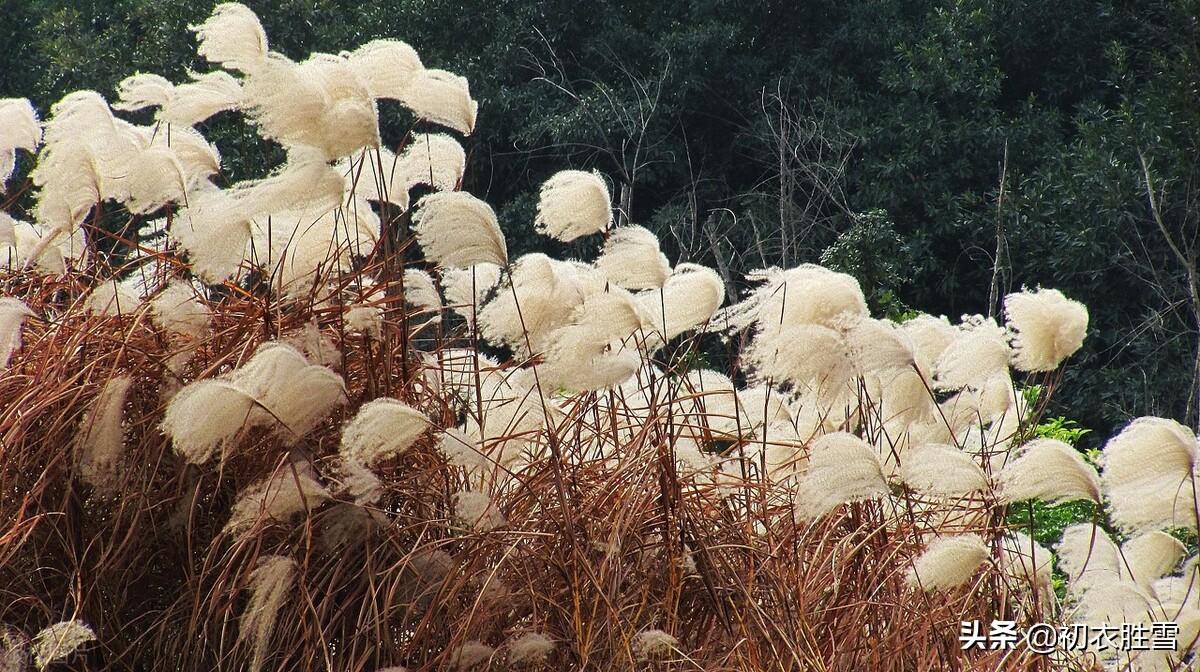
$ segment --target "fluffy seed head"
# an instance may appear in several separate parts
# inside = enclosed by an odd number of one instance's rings
[[[1085,499],[1100,503],[1100,481],[1095,469],[1085,461],[1078,451],[1069,445],[1059,440],[1045,438],[1034,440],[1023,446],[1018,457],[1007,464],[997,476],[1003,502],[1013,502],[1030,499],[1039,499],[1049,502],[1056,502]]]
[[[544,634],[535,632],[529,632],[511,641],[508,645],[509,656],[508,661],[512,664],[526,664],[535,665],[545,662],[554,649],[554,642]]]
[[[251,597],[239,623],[239,641],[250,645],[253,651],[250,672],[257,672],[262,669],[270,649],[268,645],[278,619],[280,610],[287,601],[294,583],[297,567],[292,559],[277,555],[262,557],[250,578]]]
[[[919,557],[915,559],[906,577],[906,583],[913,588],[919,587],[927,591],[944,591],[960,586],[968,582],[989,555],[989,548],[980,536],[975,534],[940,537],[929,544]]]
[[[468,267],[474,264],[489,263],[504,267],[508,262],[506,243],[492,208],[484,202],[465,192],[443,192],[426,195],[417,204],[417,210],[413,217],[413,230],[427,258],[442,267]]]
[[[535,231],[567,243],[579,237],[606,230],[612,223],[611,198],[606,184],[599,174],[575,170],[565,170],[557,173],[543,184],[540,191],[538,209],[535,225]]]
[[[670,263],[660,250],[658,237],[642,226],[625,226],[611,232],[606,241],[602,253],[594,264],[614,284],[625,289],[632,290],[661,288],[671,273]]]
[[[1178,539],[1162,531],[1154,530],[1129,539],[1123,544],[1121,549],[1129,579],[1146,589],[1150,589],[1155,581],[1174,570],[1184,556],[1186,548]]]
[[[151,317],[155,324],[167,332],[193,339],[199,339],[207,333],[211,321],[212,313],[208,306],[200,301],[194,288],[185,282],[176,280],[171,283],[150,301]]]
[[[668,657],[678,649],[680,643],[675,637],[660,629],[647,629],[638,633],[633,640],[633,651],[638,661],[654,660]]]
[[[21,330],[25,319],[33,313],[24,303],[17,299],[8,297],[0,297],[0,369],[7,368],[12,354],[21,346]]]
[[[988,482],[984,472],[971,456],[958,448],[950,445],[928,444],[907,452],[904,456],[900,473],[904,482],[914,489],[924,494],[948,497],[960,497],[988,488]]]
[[[1088,327],[1088,311],[1081,303],[1067,299],[1061,292],[1050,288],[1009,294],[1005,299],[1005,310],[1008,320],[1008,327],[1013,336],[1013,348],[1012,359],[1014,367],[1020,371],[1037,372],[1054,370],[1068,357],[1076,352],[1082,345]]]
[[[171,438],[174,449],[190,463],[202,464],[208,461],[217,448],[224,450],[246,424],[255,402],[252,397],[228,382],[222,380],[206,379],[191,383],[183,388],[172,398],[165,411],[161,427],[165,434]]]
[[[309,510],[330,498],[329,492],[313,478],[307,465],[282,464],[269,478],[258,482],[245,489],[238,497],[232,508],[230,518],[224,529],[226,533],[237,534],[249,528],[257,521],[264,517],[284,522],[296,515]]]
[[[389,398],[378,398],[362,406],[354,417],[348,422],[343,430],[340,451],[344,458],[371,466],[404,453],[429,428],[430,422],[422,413],[397,400]]]
[[[433,69],[423,69],[416,72],[398,99],[420,119],[453,129],[465,135],[470,135],[475,127],[478,105],[470,96],[469,85],[466,79],[449,72]]]
[[[663,341],[668,341],[689,330],[696,329],[710,322],[725,297],[724,283],[714,270],[697,264],[684,263],[678,265],[661,289],[639,294],[637,300],[644,315],[648,316],[651,327]]]
[[[1010,353],[1005,330],[997,325],[993,319],[980,316],[966,317],[958,329],[958,334],[935,361],[933,370],[935,385],[938,389],[958,389],[990,378],[996,374],[1007,370]]]
[[[453,500],[454,517],[460,523],[470,529],[480,532],[488,532],[504,526],[506,522],[498,507],[486,494],[475,491],[460,491],[454,495]]]
[[[228,2],[217,5],[208,19],[202,24],[189,27],[196,34],[199,42],[197,53],[209,61],[231,69],[247,72],[253,71],[267,57],[268,49],[267,37],[256,14],[242,3]]]
[[[405,92],[417,74],[424,69],[417,53],[410,45],[399,40],[377,39],[366,43],[351,52],[344,54],[355,73],[367,86],[374,98],[403,99]]]
[[[1158,528],[1195,525],[1194,498],[1191,483],[1192,475],[1197,459],[1197,438],[1189,429],[1174,421],[1155,417],[1143,417],[1132,422],[1107,442],[1100,456],[1104,492],[1110,502],[1109,511],[1113,521],[1124,531],[1131,532]]]
[[[118,376],[108,380],[93,401],[83,419],[78,440],[80,478],[100,490],[113,490],[116,485],[116,470],[123,451],[124,438],[123,417],[123,408],[133,381],[130,376]]]
[[[473,639],[452,650],[449,657],[450,668],[454,670],[466,670],[478,667],[487,663],[495,655],[495,650],[491,647]]]
[[[91,628],[80,620],[73,620],[56,623],[47,627],[38,632],[33,639],[32,646],[32,651],[35,667],[40,670],[44,669],[52,663],[62,660],[74,653],[80,646],[90,641],[94,641],[96,637]]]
[[[797,501],[797,511],[803,518],[810,519],[826,514],[842,504],[885,496],[888,492],[887,483],[883,475],[876,450],[860,438],[846,432],[837,432],[822,436],[812,443],[808,469],[800,484]]]

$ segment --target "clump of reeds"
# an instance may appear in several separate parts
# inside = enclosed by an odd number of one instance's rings
[[[0,101],[0,169],[37,148],[33,220],[0,217],[0,613],[4,661],[84,661],[93,669],[532,669],[875,670],[1084,668],[1104,652],[962,651],[959,621],[1179,620],[1180,649],[1137,658],[1138,669],[1168,669],[1188,656],[1200,617],[1193,560],[1164,529],[1196,526],[1196,435],[1168,419],[1140,418],[1110,442],[1097,469],[1064,443],[1031,437],[1043,406],[1028,406],[1021,385],[1052,387],[1086,333],[1087,310],[1050,289],[1007,296],[1007,322],[969,315],[957,323],[925,314],[900,324],[872,317],[856,279],[815,265],[749,272],[755,290],[725,309],[722,276],[696,263],[671,266],[652,232],[634,225],[612,229],[610,194],[601,175],[567,170],[545,183],[534,229],[561,240],[604,235],[603,252],[593,261],[563,261],[537,253],[510,260],[503,231],[489,205],[459,189],[466,161],[461,142],[446,134],[412,133],[394,153],[379,130],[376,99],[397,99],[417,119],[467,135],[477,114],[465,79],[424,66],[413,48],[390,39],[297,62],[273,52],[253,11],[228,2],[196,29],[200,55],[221,68],[178,84],[147,74],[123,81],[116,106],[94,91],[69,94],[42,121],[24,101]],[[239,110],[259,133],[287,148],[288,162],[263,179],[217,187],[221,155],[194,126],[221,110]],[[1093,524],[1068,530],[1057,557],[1070,582],[1063,600],[1051,589],[1051,552],[1005,522],[1010,507],[1032,501],[1093,501],[1129,539],[1115,542]],[[688,369],[689,357],[709,332],[746,334],[730,371]],[[97,241],[117,230],[138,232],[120,259],[98,253]],[[132,125],[112,111],[157,107],[153,126]],[[417,185],[433,190],[412,204]]]

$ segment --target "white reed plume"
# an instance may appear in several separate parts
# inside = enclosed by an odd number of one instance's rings
[[[1157,580],[1173,571],[1187,552],[1182,542],[1164,531],[1154,530],[1131,538],[1121,546],[1125,569],[1129,579],[1146,589],[1150,589]]]
[[[286,523],[293,516],[312,509],[330,498],[329,492],[315,479],[310,465],[285,463],[276,468],[271,476],[248,487],[240,493],[231,510],[230,517],[223,531],[228,534],[238,534],[246,530],[263,517]]]
[[[1112,541],[1103,529],[1088,523],[1081,523],[1066,528],[1057,547],[1059,565],[1070,581],[1068,585],[1073,593],[1081,594],[1094,585],[1118,581],[1125,575],[1124,566],[1118,546]]]
[[[366,466],[353,460],[342,459],[337,468],[337,479],[340,485],[338,491],[346,494],[352,497],[357,505],[361,506],[377,504],[384,491],[383,484],[377,475]]]
[[[21,345],[21,339],[22,326],[26,318],[34,314],[24,303],[17,299],[8,297],[0,297],[0,369],[7,368],[12,355]]]
[[[380,143],[376,105],[368,89],[345,59],[327,54],[315,54],[301,63],[295,63],[283,56],[272,52],[245,81],[243,104],[263,136],[290,148],[300,146],[318,150],[324,159],[338,159],[364,147],[377,147]]]
[[[453,513],[455,518],[459,523],[472,530],[479,532],[489,532],[504,526],[507,522],[495,502],[484,493],[476,491],[459,491],[453,495]]]
[[[889,491],[881,469],[877,451],[859,437],[842,431],[823,435],[811,444],[808,469],[799,486],[797,496],[797,511],[803,519],[812,519],[828,513],[843,504],[885,496]]]
[[[553,652],[555,645],[553,640],[544,634],[537,632],[529,632],[514,639],[507,644],[508,652],[508,663],[519,665],[536,665],[545,663],[549,656]]]
[[[1027,585],[1036,586],[1040,598],[1049,598],[1053,591],[1052,580],[1053,556],[1049,550],[1020,531],[1010,531],[1005,533],[1001,540],[999,562],[1002,568],[1008,576]]]
[[[356,304],[347,307],[344,316],[345,328],[351,332],[355,332],[378,338],[382,332],[383,322],[383,310],[377,307],[364,304]]]
[[[587,298],[575,310],[570,318],[570,322],[549,335],[551,344],[546,354],[546,362],[542,367],[544,385],[580,390],[599,390],[617,385],[630,377],[642,363],[636,351],[623,348],[622,341],[643,326],[642,316],[632,296],[616,287],[611,291],[595,294]]]
[[[196,288],[183,280],[173,280],[150,301],[151,318],[158,327],[170,333],[192,339],[200,339],[208,332],[212,317],[212,312],[206,304],[202,302]]]
[[[974,533],[961,535],[940,537],[932,541],[914,561],[906,576],[906,583],[913,588],[920,588],[928,592],[949,590],[967,583],[990,555],[990,550],[982,538]]]
[[[245,255],[250,236],[250,218],[227,191],[212,190],[193,195],[187,208],[179,213],[169,235],[187,255],[194,273],[206,282],[217,284],[236,274]]]
[[[497,291],[496,297],[480,310],[479,321],[483,336],[492,343],[506,345],[525,355],[545,351],[551,343],[550,337],[558,328],[568,323],[575,310],[589,296],[603,291],[605,281],[598,271],[582,265],[553,259],[543,254],[535,253],[522,256],[514,265],[508,279]]]
[[[1193,478],[1198,446],[1196,436],[1187,428],[1174,421],[1155,417],[1143,417],[1135,420],[1107,442],[1099,458],[1104,492],[1109,501],[1108,511],[1114,523],[1126,533],[1165,527],[1195,527],[1197,518]]]
[[[829,398],[837,391],[845,390],[856,371],[847,342],[838,331],[816,324],[791,324],[773,331],[770,338],[758,337],[748,345],[743,353],[746,363],[758,377],[789,382],[802,388],[815,391],[825,398]]]
[[[438,450],[445,458],[450,465],[470,469],[479,469],[488,463],[487,457],[479,451],[474,440],[463,430],[459,428],[446,428],[437,445]]]
[[[354,257],[367,256],[377,243],[381,221],[365,201],[357,200],[344,208],[316,214],[312,211],[276,213],[268,218],[258,218],[252,224],[252,243],[256,255],[266,249],[269,261],[265,264],[267,273],[274,278],[274,284],[285,296],[299,298],[307,297],[315,286],[320,286],[323,280],[351,272]]]
[[[470,135],[474,130],[478,108],[477,102],[471,98],[468,81],[462,77],[446,71],[434,69],[423,69],[416,72],[399,97],[400,102],[414,113],[416,117],[457,131],[465,135]]]
[[[775,268],[753,271],[746,278],[761,285],[744,300],[724,310],[713,319],[713,329],[739,331],[757,323],[760,336],[782,325],[815,324],[835,329],[849,318],[869,315],[865,299],[858,281],[852,276],[811,264],[805,264],[788,270]]]
[[[604,231],[612,224],[611,197],[606,183],[598,173],[575,170],[565,170],[555,174],[541,186],[535,228],[537,232],[565,242],[574,240],[582,236]]]
[[[1051,289],[1040,289],[1009,294],[1004,301],[1009,330],[1013,335],[1012,363],[1017,370],[1031,372],[1052,371],[1081,347],[1087,331],[1089,315],[1086,308],[1080,303],[1066,298],[1060,291]]]
[[[452,311],[466,319],[469,325],[473,327],[476,314],[491,289],[500,282],[501,270],[498,265],[484,262],[465,268],[444,268],[441,273],[441,282],[447,305]]]
[[[128,176],[128,198],[126,202],[133,214],[147,214],[169,203],[182,202],[188,189],[184,167],[173,150],[167,147],[151,147],[142,151]]]
[[[987,380],[997,373],[1007,371],[1010,354],[1006,331],[992,319],[977,316],[965,316],[958,328],[958,334],[935,361],[933,370],[936,388],[946,390],[960,389],[978,381]]]
[[[671,273],[671,267],[665,255],[660,251],[659,240],[653,233],[641,226],[625,226],[614,230],[609,234],[601,254],[595,262],[596,267],[614,284],[625,289],[632,290],[661,288]]]
[[[86,310],[105,316],[131,315],[142,303],[141,297],[128,286],[115,280],[108,280],[97,285],[87,296],[85,304]]]
[[[451,670],[466,670],[486,666],[495,654],[494,648],[476,640],[471,640],[457,647],[450,652],[448,659],[448,665]]]
[[[1070,445],[1056,439],[1040,438],[1029,442],[1022,447],[1017,457],[1004,466],[997,477],[1001,501],[1009,503],[1029,499],[1040,499],[1047,502],[1056,502],[1085,499],[1100,503],[1100,481],[1095,469],[1085,461],[1080,453]]]
[[[83,418],[78,436],[78,464],[81,479],[100,490],[111,491],[117,487],[117,468],[123,452],[124,438],[123,411],[133,380],[130,376],[117,376],[106,381],[100,392],[91,403]]]
[[[933,365],[945,350],[956,338],[958,331],[944,316],[936,317],[926,314],[921,314],[902,323],[900,327],[909,337],[913,345],[919,370],[928,376],[932,371]]]
[[[430,426],[428,418],[417,410],[397,400],[389,398],[379,398],[363,405],[343,429],[340,447],[342,457],[370,466],[398,456],[410,448]]]
[[[33,639],[31,652],[33,656],[35,669],[42,670],[51,664],[63,660],[75,652],[79,647],[88,642],[97,640],[95,634],[87,624],[79,620],[73,620],[56,623],[45,628],[38,632]]]
[[[270,651],[269,644],[282,608],[286,604],[293,589],[297,568],[295,561],[287,557],[278,555],[268,555],[259,559],[257,567],[250,575],[250,599],[239,621],[239,642],[251,645],[252,657],[249,668],[251,672],[260,672]]]
[[[396,176],[402,179],[406,190],[418,185],[426,185],[440,191],[450,191],[457,188],[465,172],[466,164],[466,154],[461,144],[449,135],[421,133],[413,135],[403,151],[396,160]],[[385,162],[384,167],[386,172],[388,167]]]
[[[224,450],[245,426],[255,403],[253,398],[227,381],[210,379],[205,379],[188,384],[173,396],[165,411],[161,427],[165,434],[171,438],[174,449],[190,463],[202,464],[208,461],[217,448]]]
[[[351,52],[343,53],[355,73],[367,86],[372,96],[376,98],[402,99],[406,90],[423,67],[418,54],[411,46],[402,41],[389,39],[378,39],[367,42]]]
[[[0,211],[0,228],[7,232],[6,222],[11,226],[11,236],[0,236],[0,267],[12,270],[18,269],[50,274],[61,275],[66,272],[68,260],[81,260],[87,251],[84,230],[78,229],[70,236],[63,235],[61,231],[49,229],[42,225],[13,219]]]
[[[305,356],[292,346],[278,342],[265,342],[259,346],[252,358],[229,376],[230,382],[255,400],[257,405],[250,417],[251,424],[274,427],[287,443],[293,443],[309,433],[338,406],[346,402],[345,387],[341,376],[322,365],[309,363]]]
[[[708,324],[726,297],[724,284],[717,272],[704,266],[683,262],[677,266],[662,288],[638,294],[637,301],[643,313],[649,320],[656,337],[667,342],[685,332]]]
[[[268,53],[268,39],[256,14],[242,3],[228,2],[217,5],[208,19],[202,24],[188,27],[197,34],[199,43],[197,54],[211,62],[227,68],[246,72],[254,71],[266,58]]]
[[[644,661],[667,658],[679,649],[679,639],[660,629],[647,629],[638,633],[634,638],[632,645],[633,652],[637,660]]]
[[[1128,581],[1109,581],[1091,586],[1080,599],[1071,622],[1086,622],[1093,625],[1106,624],[1119,627],[1120,623],[1148,623],[1153,620],[1157,620],[1161,612],[1156,606],[1153,599],[1147,591],[1136,584]],[[1118,638],[1117,649],[1122,648]]]
[[[507,246],[493,210],[488,204],[465,192],[442,192],[427,195],[419,201],[413,219],[413,231],[427,259],[443,267],[466,267],[480,263],[492,263],[502,267],[508,263]]]
[[[189,196],[195,190],[213,188],[208,179],[219,172],[221,159],[217,147],[210,143],[197,130],[187,127],[172,127],[169,132],[161,131],[153,134],[149,142],[150,147],[169,148],[181,169]]]
[[[241,105],[242,95],[241,83],[227,72],[216,71],[202,74],[190,73],[191,82],[175,85],[160,75],[141,73],[128,77],[120,82],[117,90],[119,102],[113,105],[114,109],[128,111],[138,110],[150,107],[161,108],[156,116],[158,120],[182,127],[193,126],[222,111],[237,109]]]
[[[903,481],[915,490],[924,494],[947,497],[963,497],[988,488],[988,479],[977,462],[968,454],[954,446],[934,444],[927,444],[906,452],[901,465],[900,474]]]
[[[433,280],[428,272],[418,269],[405,269],[404,274],[404,296],[406,302],[416,307],[423,312],[428,312],[437,316],[442,307],[441,302],[441,297]]]
[[[0,99],[0,193],[4,192],[6,183],[15,168],[15,152],[19,149],[32,153],[37,150],[42,138],[42,128],[36,111],[29,100],[21,98],[11,98],[9,99]]]

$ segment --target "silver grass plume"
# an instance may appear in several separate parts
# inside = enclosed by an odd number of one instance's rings
[[[441,297],[433,280],[429,273],[423,270],[410,268],[404,271],[404,297],[406,302],[414,306],[423,312],[432,313],[436,318],[442,309]]]
[[[1147,590],[1151,589],[1156,581],[1174,570],[1186,553],[1186,548],[1178,539],[1160,530],[1153,530],[1138,535],[1125,542],[1121,547],[1125,568],[1130,579]]]
[[[529,632],[515,638],[507,644],[508,654],[508,660],[509,664],[526,665],[544,664],[555,647],[554,641],[546,635],[539,632]]]
[[[604,389],[617,385],[632,376],[641,364],[640,356],[632,346],[624,347],[622,342],[643,326],[643,317],[631,294],[614,287],[612,291],[595,294],[585,299],[575,310],[569,323],[549,334],[551,344],[546,354],[546,363],[542,365],[543,385],[590,391]]]
[[[1053,591],[1052,577],[1053,555],[1049,550],[1020,531],[1010,531],[1005,533],[1001,540],[999,558],[1000,566],[1010,578],[1036,588],[1041,598],[1049,599]]]
[[[476,314],[483,304],[488,292],[500,282],[502,269],[496,264],[484,262],[464,268],[445,268],[441,273],[441,282],[447,305],[452,311],[466,319],[469,326],[474,326]]]
[[[1085,461],[1079,452],[1070,445],[1056,439],[1040,438],[1029,442],[1022,447],[1017,457],[1004,466],[997,477],[1000,493],[1000,500],[1007,503],[1030,499],[1039,499],[1050,503],[1075,500],[1087,500],[1100,503],[1100,481],[1095,469]]]
[[[1166,527],[1195,527],[1197,514],[1193,486],[1193,474],[1197,459],[1197,438],[1189,429],[1174,421],[1155,417],[1142,417],[1133,421],[1107,442],[1099,457],[1104,493],[1109,501],[1109,513],[1114,523],[1126,533]]]
[[[250,577],[251,597],[239,621],[239,641],[251,646],[252,656],[249,669],[253,672],[260,672],[270,651],[269,644],[281,610],[291,593],[297,570],[295,561],[285,556],[269,555],[260,559],[258,565]]]
[[[37,150],[42,138],[42,128],[37,114],[29,100],[21,98],[12,98],[8,99],[0,99],[0,193],[5,192],[5,184],[10,177],[15,167],[16,150],[20,149],[31,153]]]
[[[413,230],[426,258],[442,267],[465,267],[481,263],[492,263],[502,267],[508,264],[506,243],[492,208],[484,202],[465,192],[442,192],[427,195],[419,201],[413,219]]]
[[[906,452],[902,462],[900,472],[902,480],[915,490],[923,494],[947,497],[963,497],[988,488],[988,479],[977,462],[968,454],[956,447],[949,445],[927,444]]]
[[[199,45],[196,53],[209,61],[229,69],[249,72],[258,67],[268,54],[268,39],[255,13],[243,4],[234,2],[226,2],[216,6],[209,18],[201,24],[188,27],[197,35]]]
[[[488,532],[507,525],[506,521],[495,502],[484,493],[476,491],[459,491],[452,496],[454,518],[461,524],[474,531],[481,532]]]
[[[65,659],[87,642],[94,641],[96,637],[92,629],[81,620],[71,620],[57,623],[44,628],[35,635],[32,642],[32,651],[35,668],[42,670],[51,664]]]
[[[604,291],[604,278],[594,269],[580,264],[552,259],[542,253],[526,254],[516,261],[507,279],[497,291],[495,298],[486,304],[478,313],[482,336],[492,343],[506,345],[525,355],[546,351],[551,342],[551,334],[569,322],[575,310],[587,297]]]
[[[465,135],[469,135],[474,131],[479,104],[471,97],[467,80],[462,77],[446,71],[433,69],[423,69],[416,72],[399,97],[400,102],[418,118],[455,130]]]
[[[376,39],[362,45],[353,51],[343,54],[356,74],[367,86],[372,96],[376,98],[402,99],[406,91],[416,76],[424,69],[418,54],[410,45],[399,40],[383,39]]]
[[[671,267],[666,257],[660,250],[659,240],[653,233],[641,226],[625,226],[611,231],[605,243],[601,254],[594,264],[613,284],[628,290],[654,289],[661,288],[671,273]]]
[[[775,268],[753,271],[748,276],[749,281],[760,284],[745,300],[722,311],[713,320],[713,329],[739,332],[753,325],[758,325],[760,335],[777,325],[812,324],[835,328],[854,316],[869,316],[865,298],[857,280],[852,276],[812,264],[805,264],[786,270]]]
[[[363,405],[343,429],[339,452],[345,459],[356,461],[368,466],[372,466],[401,454],[410,448],[420,436],[430,428],[430,422],[424,414],[397,400],[389,398],[379,398]]]
[[[467,670],[483,666],[488,663],[495,654],[495,649],[477,640],[471,640],[451,650],[448,659],[449,670]]]
[[[226,380],[204,379],[185,386],[172,398],[165,411],[161,427],[164,433],[171,438],[174,449],[191,464],[202,464],[207,462],[219,447],[223,452],[245,426],[255,403],[255,399]]]
[[[189,72],[192,82],[175,85],[160,75],[139,73],[122,80],[117,89],[119,102],[113,105],[114,110],[132,111],[153,107],[160,108],[156,116],[158,120],[182,127],[191,127],[222,111],[238,109],[242,101],[242,89],[239,81],[227,72],[216,71],[202,74]]]
[[[285,463],[278,466],[271,476],[248,487],[240,493],[231,510],[230,517],[223,530],[226,534],[239,534],[251,527],[264,516],[284,523],[294,516],[312,509],[330,498],[329,492],[315,479],[310,465]]]
[[[190,339],[200,339],[207,333],[212,317],[212,311],[200,299],[196,289],[185,281],[175,280],[170,283],[150,301],[151,319],[160,328],[172,334]]]
[[[112,491],[118,487],[117,470],[123,451],[124,437],[123,410],[133,379],[128,376],[118,376],[109,379],[92,402],[84,416],[78,436],[78,460],[81,479],[101,491]]]
[[[26,318],[34,314],[24,303],[17,299],[8,297],[0,297],[0,369],[7,368],[12,355],[21,345],[21,334],[22,326]]]
[[[637,660],[642,661],[654,660],[666,658],[678,650],[679,642],[677,638],[660,629],[647,629],[638,633],[634,638],[632,644],[633,652]]]
[[[637,301],[643,312],[650,320],[649,327],[660,340],[668,341],[687,331],[699,328],[709,323],[725,298],[724,284],[717,272],[711,269],[697,264],[684,263],[677,266],[662,288],[637,294]]]
[[[608,228],[612,222],[611,198],[607,185],[598,173],[575,170],[565,170],[555,174],[541,186],[535,228],[537,232],[567,243],[582,236],[600,232]]]
[[[964,318],[953,341],[945,348],[934,363],[933,371],[935,388],[945,390],[960,389],[977,381],[987,380],[999,372],[1007,371],[1010,355],[1006,331],[991,319],[976,315]]]
[[[906,583],[913,588],[920,588],[928,592],[949,590],[967,583],[989,556],[990,550],[982,538],[974,533],[961,535],[940,537],[931,542],[914,561],[906,577]]]
[[[889,490],[881,469],[877,451],[859,437],[842,431],[821,436],[812,443],[807,472],[802,479],[797,492],[797,511],[803,519],[812,519],[828,513],[843,504],[885,496]]]
[[[928,375],[932,372],[934,363],[957,336],[957,330],[944,316],[936,317],[926,314],[922,314],[901,323],[900,328],[909,336],[914,347],[919,370]]]
[[[1089,316],[1086,308],[1081,303],[1067,299],[1061,292],[1050,288],[1009,294],[1004,301],[1009,329],[1013,336],[1012,363],[1017,370],[1031,372],[1052,371],[1081,347],[1086,334]]]

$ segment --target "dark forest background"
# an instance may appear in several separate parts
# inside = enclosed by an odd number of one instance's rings
[[[1091,308],[1091,333],[1083,351],[1070,362],[1054,411],[1077,419],[1098,440],[1131,415],[1158,414],[1196,424],[1200,292],[1196,277],[1200,184],[1200,1],[978,0],[629,1],[521,0],[245,0],[262,18],[274,48],[298,60],[313,51],[337,52],[376,37],[401,38],[416,47],[426,65],[464,74],[481,106],[477,133],[465,142],[471,157],[466,188],[496,206],[515,255],[548,246],[532,229],[537,187],[564,167],[595,168],[609,176],[624,216],[659,233],[671,260],[700,262],[721,270],[736,293],[743,270],[818,261],[859,276],[878,311],[901,318],[911,307],[951,316],[993,310],[993,277],[1000,295],[1023,286],[1055,286]],[[180,80],[189,68],[205,70],[186,27],[208,16],[213,4],[194,0],[2,0],[0,4],[0,97],[29,96],[44,114],[55,100],[74,89],[93,88],[111,98],[117,81],[137,70]],[[222,148],[229,179],[248,177],[282,157],[225,115],[201,129]],[[384,107],[385,139],[393,143],[412,126],[402,110]],[[553,251],[587,256],[598,243],[587,241]]]

